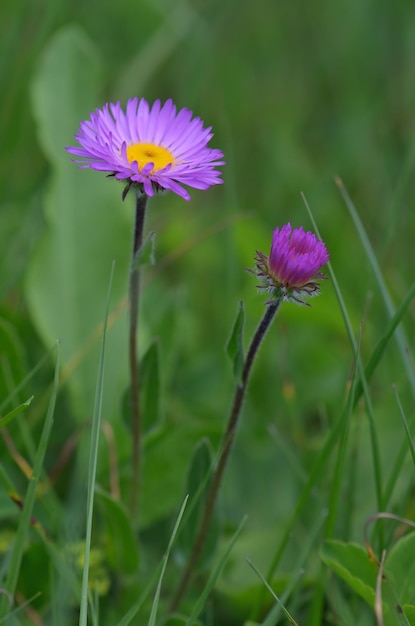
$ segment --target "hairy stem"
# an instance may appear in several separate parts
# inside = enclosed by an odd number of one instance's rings
[[[133,245],[130,272],[129,296],[130,304],[129,337],[129,358],[131,405],[131,413],[133,437],[132,460],[132,478],[131,511],[134,520],[137,514],[139,498],[140,480],[141,442],[141,423],[139,370],[137,330],[139,319],[140,273],[137,262],[137,254],[142,244],[147,199],[147,195],[137,190]]]
[[[213,474],[211,483],[208,493],[203,517],[189,558],[171,605],[172,612],[179,605],[186,591],[195,570],[206,540],[211,520],[227,463],[234,441],[243,402],[246,392],[251,370],[255,357],[265,335],[279,307],[281,300],[277,300],[268,305],[265,313],[253,337],[246,356],[241,381],[236,387],[234,398],[225,433],[223,435],[220,454],[216,468]]]

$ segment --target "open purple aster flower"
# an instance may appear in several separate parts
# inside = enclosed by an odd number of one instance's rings
[[[159,99],[150,107],[146,100],[135,98],[128,100],[125,113],[119,102],[108,104],[92,113],[89,120],[81,122],[79,130],[75,137],[81,147],[66,147],[67,151],[81,158],[73,160],[81,167],[107,172],[119,180],[127,180],[126,193],[132,185],[136,185],[148,196],[153,196],[155,192],[161,189],[170,190],[187,200],[191,197],[181,184],[198,189],[207,189],[212,185],[222,183],[221,173],[214,168],[224,164],[221,150],[208,148],[207,144],[212,137],[211,127],[205,128],[200,118],[193,118],[193,113],[185,108],[177,112],[176,107],[169,98],[162,106]]]
[[[329,254],[324,243],[318,239],[311,231],[305,232],[302,227],[293,229],[290,223],[280,228],[276,228],[273,234],[271,249],[268,257],[261,252],[257,252],[255,273],[261,281],[260,288],[264,289],[271,294],[273,299],[281,299],[287,301],[293,301],[300,304],[307,304],[302,297],[318,295],[320,290],[317,280],[326,278],[324,274],[318,270],[329,261]]]

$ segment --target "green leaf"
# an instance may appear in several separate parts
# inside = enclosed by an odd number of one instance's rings
[[[131,205],[121,201],[122,187],[101,173],[77,168],[64,148],[75,143],[74,135],[82,121],[104,101],[100,93],[101,79],[101,64],[93,45],[78,27],[70,26],[56,32],[45,50],[32,85],[32,102],[39,142],[51,165],[51,179],[44,197],[45,230],[28,265],[25,287],[30,314],[46,346],[51,346],[57,337],[61,340],[62,376],[67,382],[73,403],[75,419],[84,420],[94,403],[97,365],[99,357],[99,342],[102,335],[102,313],[112,261],[116,261],[112,294],[117,313],[110,315],[107,342],[106,383],[106,397],[103,413],[105,419],[113,419],[118,413],[121,389],[125,389],[128,379],[127,347],[120,353],[120,346],[127,346],[127,329],[124,318],[120,316],[126,304],[126,289],[133,229],[133,211]]]
[[[396,607],[408,601],[408,614],[412,613],[409,604],[414,600],[413,584],[415,569],[413,556],[415,547],[415,533],[411,533],[396,544],[387,557],[385,565],[385,578],[382,583],[382,593],[383,615],[385,626],[408,623],[409,615],[402,616]],[[346,543],[336,540],[326,540],[320,551],[320,555],[324,563],[333,569],[337,575],[341,578],[372,607],[374,608],[376,583],[378,572],[378,565],[369,559],[366,551],[363,547],[353,543]],[[410,619],[411,626],[415,623]]]
[[[323,562],[328,566],[371,606],[373,607],[375,599],[376,578],[378,571],[377,565],[370,560],[366,551],[362,546],[354,543],[347,543],[336,540],[327,540],[323,544],[320,550],[320,556]]]
[[[137,269],[141,266],[146,265],[154,265],[155,261],[155,240],[156,236],[155,232],[150,232],[136,254],[132,266],[133,270]]]
[[[102,517],[106,530],[105,534],[106,540],[106,552],[111,565],[116,571],[123,573],[130,574],[136,571],[139,563],[139,555],[137,539],[133,531],[129,516],[125,508],[121,502],[115,500],[105,491],[97,486],[95,492],[97,505],[102,513]]]
[[[4,417],[0,418],[0,428],[4,427],[7,424],[11,421],[20,413],[28,407],[31,403],[34,397],[35,396],[31,396],[28,400],[24,402],[11,411],[6,415]]]
[[[410,626],[415,626],[415,606],[405,604],[402,608],[406,617],[408,620],[410,624]]]
[[[415,591],[414,587],[415,573],[415,531],[402,538],[395,544],[387,555],[385,566],[385,572],[391,583],[400,604],[415,604]]]
[[[189,508],[187,516],[177,542],[177,547],[180,554],[180,559],[187,560],[193,547],[205,509],[206,498],[210,484],[210,477],[212,472],[213,454],[209,441],[204,437],[196,446],[193,454],[188,472],[186,486],[186,491],[189,495]],[[198,564],[199,569],[204,569],[211,560],[216,548],[219,532],[217,514],[214,513],[212,519],[207,538],[201,555]]]
[[[234,376],[237,382],[240,384],[244,365],[243,333],[245,319],[244,306],[242,301],[241,301],[236,319],[233,327],[232,332],[226,347],[229,356],[233,364],[233,370]]]

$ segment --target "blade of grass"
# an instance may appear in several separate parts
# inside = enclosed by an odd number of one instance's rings
[[[173,545],[176,538],[179,527],[181,523],[188,498],[186,495],[178,516],[165,554],[160,564],[150,582],[135,604],[130,609],[116,626],[128,626],[137,614],[148,596],[158,576],[158,582],[156,594],[153,603],[152,612],[150,620],[155,619],[160,595],[161,585],[169,556]],[[149,626],[151,622],[149,621]]]
[[[377,344],[366,366],[365,371],[366,380],[369,381],[384,353],[388,344],[399,324],[403,318],[411,302],[415,295],[415,282],[411,287],[398,309],[391,319],[386,332],[380,339]],[[360,383],[356,392],[355,401],[355,406],[363,393],[362,386]]]
[[[46,353],[23,379],[3,401],[0,405],[0,413],[2,413],[9,403],[13,402],[14,398],[15,398],[19,391],[21,391],[34,376],[49,359],[52,352],[55,350],[56,346],[52,346],[54,347],[50,349]]]
[[[352,346],[357,359],[357,366],[362,386],[369,423],[374,472],[378,511],[383,509],[382,483],[382,472],[379,445],[377,440],[376,425],[366,377],[365,373],[358,349],[352,332],[352,328],[342,296],[340,289],[330,264],[328,264],[330,274],[341,309]],[[321,238],[318,228],[304,194],[302,194],[303,199],[310,219],[318,237]],[[372,265],[376,265],[380,277],[383,281],[376,258],[370,248],[373,257],[369,259]],[[368,244],[368,240],[362,226],[360,234],[363,243],[363,236],[365,236]],[[353,209],[357,220],[361,224],[355,209]],[[380,534],[381,542],[384,536]],[[369,250],[366,251],[369,257]]]
[[[24,506],[20,518],[9,564],[5,586],[8,593],[13,597],[15,592],[27,536],[36,495],[36,490],[41,473],[44,459],[54,419],[54,413],[59,382],[59,350],[57,343],[56,350],[56,359],[54,381],[52,393],[47,414],[34,461],[33,470],[24,500]],[[0,617],[7,615],[8,609],[7,602],[4,597],[0,602]]]
[[[98,453],[98,448],[101,425],[101,418],[104,376],[104,362],[106,342],[106,332],[109,309],[110,297],[115,263],[113,262],[111,270],[106,305],[100,355],[94,406],[90,447],[88,480],[87,491],[87,508],[86,531],[84,561],[81,594],[79,626],[87,626],[88,608],[88,591],[89,569],[94,501],[94,495]]]
[[[387,331],[377,344],[364,371],[360,357],[358,357],[358,367],[361,380],[357,386],[354,401],[355,407],[362,393],[364,396],[369,419],[377,498],[378,510],[382,510],[384,499],[382,493],[382,482],[380,456],[376,433],[375,421],[367,384],[374,372],[391,338],[395,335],[412,390],[415,396],[415,378],[409,357],[405,347],[406,341],[402,330],[398,326],[415,294],[415,283],[411,288],[396,312],[395,312],[375,255],[357,212],[346,191],[340,179],[335,179],[338,185],[357,229],[377,280],[384,302],[391,319]],[[328,267],[330,275],[342,313],[350,341],[356,355],[357,353],[352,328],[340,290],[339,286],[330,263]],[[314,229],[320,238],[318,228],[304,194],[301,194]]]
[[[148,626],[155,626],[157,613],[161,590],[161,587],[168,560],[182,517],[188,500],[188,496],[186,496],[180,511],[177,519],[165,554],[163,558],[162,567],[157,586],[155,595],[149,620]]]
[[[227,548],[223,555],[217,564],[213,569],[211,573],[204,589],[197,601],[196,601],[191,614],[186,623],[186,626],[192,626],[197,619],[203,608],[209,595],[210,594],[221,571],[236,541],[240,534],[247,519],[246,515],[242,520],[229,543]]]
[[[345,410],[337,418],[310,472],[308,479],[301,492],[294,510],[287,523],[285,531],[275,552],[267,573],[267,579],[271,580],[292,535],[294,526],[318,482],[323,475],[339,437],[343,429],[343,423],[346,417]],[[263,599],[263,590],[261,590],[256,601],[251,618],[255,622],[259,614]]]
[[[344,415],[343,428],[340,437],[337,458],[331,485],[329,505],[329,511],[325,533],[325,538],[327,539],[333,536],[336,519],[341,491],[341,485],[343,476],[346,457],[346,453],[352,415],[353,413],[354,399],[357,383],[357,367],[354,367],[351,383],[346,405],[344,411]],[[359,357],[361,338],[361,332],[360,332],[357,345],[357,351],[354,361],[356,363]]]
[[[282,611],[289,621],[294,626],[298,626],[298,624],[290,614],[284,605],[284,603],[290,594],[295,585],[304,572],[300,570],[292,579],[284,594],[284,600],[279,598],[275,593],[264,577],[252,562],[251,560],[247,559],[247,562],[276,601],[279,612]],[[275,614],[273,608],[271,612],[261,626],[274,626],[276,620],[280,613]]]
[[[329,273],[341,311],[346,329],[354,354],[358,353],[357,352],[356,342],[352,326],[341,292],[340,288],[330,262],[327,265]],[[322,239],[318,228],[305,195],[301,193],[302,198],[313,228],[319,239]]]
[[[29,406],[34,398],[33,394],[30,398],[21,404],[4,416],[4,417],[0,418],[0,428],[4,427],[6,425],[14,419],[15,417]]]
[[[271,610],[263,624],[263,626],[272,626],[276,621],[282,609],[282,605],[286,603],[299,579],[299,575],[304,569],[305,564],[311,552],[313,547],[315,547],[315,542],[322,528],[323,524],[327,517],[327,510],[323,510],[321,514],[317,518],[311,529],[307,540],[293,568],[297,574],[290,583],[282,596],[280,600],[281,605],[277,604]]]
[[[150,581],[147,586],[137,600],[129,610],[117,624],[117,626],[129,626],[136,615],[137,615],[151,591],[162,567],[162,563],[161,563],[152,577]]]
[[[362,382],[370,426],[372,451],[376,489],[379,510],[381,510],[382,496],[382,483],[380,457],[376,434],[372,408],[360,356],[350,320],[338,282],[330,263],[328,268],[337,298],[354,355],[357,359],[357,369]],[[324,466],[331,452],[331,441],[334,447],[333,433],[339,434],[343,433],[351,414],[352,405],[348,408],[347,404],[343,410],[338,423],[333,428],[322,454],[317,462]],[[323,606],[324,585],[320,584],[313,599],[312,618],[316,624],[321,618],[321,613]],[[332,496],[336,499],[331,502],[332,513],[329,518],[327,532],[332,533],[335,521],[335,513],[337,509],[337,501],[339,491]],[[301,194],[309,217],[317,236],[321,239],[320,233],[305,195]],[[272,564],[275,570],[289,537],[287,532]],[[320,466],[314,466],[317,470],[315,480],[317,480],[320,470]],[[307,490],[303,490],[302,494],[308,497]],[[304,505],[302,496],[298,504]],[[320,578],[321,582],[324,575],[322,571]],[[312,473],[309,479],[314,478]],[[337,477],[341,477],[340,472]]]
[[[372,451],[375,480],[376,495],[378,511],[383,510],[383,493],[382,486],[383,482],[382,477],[382,470],[380,452],[377,434],[376,421],[374,415],[373,408],[368,388],[368,384],[366,378],[364,369],[359,355],[358,360],[358,365],[361,383],[363,388],[363,392],[369,424],[371,444]],[[380,536],[381,544],[383,544],[383,535],[380,531]]]
[[[394,384],[392,387],[398,406],[401,418],[404,426],[408,441],[409,447],[411,454],[412,460],[415,467],[415,445],[412,437],[407,419],[397,390]]]
[[[375,254],[357,211],[341,179],[337,177],[335,181],[359,235],[377,282],[379,290],[383,300],[385,308],[390,318],[393,318],[395,312],[391,297],[388,290]],[[402,328],[396,328],[395,338],[410,386],[413,395],[415,398],[415,375],[407,348],[408,343]]]
[[[28,606],[41,595],[41,592],[38,592],[31,597],[22,604],[8,614],[8,616],[1,619],[0,620],[0,624],[4,623],[7,620],[13,617],[16,617],[17,614],[21,612],[24,608]]]

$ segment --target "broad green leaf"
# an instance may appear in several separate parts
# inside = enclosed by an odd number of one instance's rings
[[[189,495],[189,506],[188,513],[177,542],[177,547],[180,554],[180,558],[187,559],[193,547],[205,509],[206,496],[210,485],[210,478],[212,470],[213,454],[211,447],[208,440],[204,438],[197,445],[193,454],[188,472],[185,490]],[[202,569],[210,562],[215,550],[218,538],[218,522],[217,515],[214,513],[203,550],[198,563],[198,567]]]
[[[236,319],[233,327],[232,332],[226,347],[229,356],[233,364],[233,370],[234,376],[237,382],[240,383],[242,375],[244,363],[243,334],[245,317],[243,301],[241,301]]]
[[[362,546],[354,543],[347,543],[336,540],[327,540],[323,544],[320,550],[320,556],[323,562],[332,569],[341,578],[357,593],[362,597],[373,607],[375,598],[376,579],[378,570],[376,564],[370,560],[366,551]]]
[[[0,428],[4,427],[7,424],[11,421],[20,413],[28,407],[31,403],[34,397],[35,396],[31,396],[29,399],[21,404],[4,416],[4,417],[0,418]]]
[[[385,565],[386,576],[390,577],[390,581],[400,604],[415,604],[415,590],[414,586],[415,576],[415,531],[402,538],[395,544],[387,555]]]
[[[97,486],[95,490],[97,507],[99,508],[102,514],[102,518],[105,528],[105,534],[106,552],[111,566],[117,571],[123,573],[130,574],[136,571],[139,563],[139,552],[137,539],[133,531],[130,518],[122,503],[115,500],[109,494]]]
[[[415,626],[415,606],[411,605],[405,604],[402,608],[406,617],[408,620],[410,624],[410,626]]]
[[[123,206],[121,199],[122,187],[101,173],[77,168],[64,148],[76,143],[74,137],[81,121],[89,118],[90,112],[104,103],[100,93],[101,77],[101,64],[90,41],[77,27],[71,26],[57,32],[46,48],[32,85],[32,104],[40,144],[51,165],[51,175],[44,201],[46,227],[29,265],[25,287],[28,305],[33,320],[46,345],[52,345],[56,338],[61,339],[62,377],[67,380],[74,404],[76,420],[84,420],[91,412],[94,401],[100,337],[102,333],[102,317],[111,265],[116,260],[112,296],[117,310],[109,319],[107,350],[105,399],[103,410],[104,418],[113,419],[119,406],[119,391],[127,385],[127,332],[125,316],[121,314],[125,305],[132,234],[133,210],[128,200]]]
[[[326,540],[319,552],[323,562],[327,565],[373,608],[375,600],[376,579],[379,571],[377,564],[370,560],[366,551],[363,547],[353,543],[347,543],[336,540]],[[391,561],[387,558],[385,566],[386,579],[382,581],[382,593],[383,617],[385,626],[408,623],[396,608],[397,603],[401,604],[402,591],[400,587],[402,585],[404,594],[411,595],[410,589],[413,579],[413,572],[414,568],[407,554],[403,556],[406,550],[413,555],[414,541],[413,536],[406,546],[397,544],[394,549],[396,552]],[[392,567],[395,576],[395,570],[399,573],[395,583],[392,580]],[[405,571],[408,578],[405,582]]]

